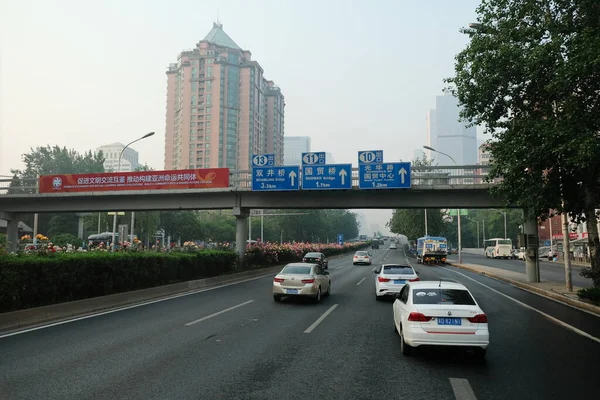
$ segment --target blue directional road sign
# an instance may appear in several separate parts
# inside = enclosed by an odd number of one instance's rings
[[[299,166],[278,166],[274,167],[254,167],[252,170],[252,191],[290,191],[299,190]]]
[[[332,165],[302,166],[302,190],[329,190],[352,189],[352,164],[330,164]]]
[[[383,163],[383,150],[371,150],[369,151],[358,151],[358,161],[359,165],[379,163]]]
[[[252,159],[252,163],[253,167],[273,166],[275,163],[275,155],[273,154],[263,154],[261,155],[254,155]]]
[[[342,234],[337,234],[337,241],[338,245],[343,245],[344,243],[344,235]]]
[[[326,153],[324,152],[309,152],[307,153],[302,153],[302,165],[324,165],[326,162]]]
[[[398,162],[396,163],[387,163],[359,165],[359,189],[390,189],[411,188],[411,163],[405,162]]]

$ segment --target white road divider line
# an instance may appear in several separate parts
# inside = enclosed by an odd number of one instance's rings
[[[359,285],[366,280],[366,277],[364,277],[355,285],[357,286]]]
[[[449,378],[451,386],[455,396],[456,400],[477,400],[475,395],[467,379],[453,378]]]
[[[340,266],[334,269],[337,270],[338,270],[347,266],[347,264]]]
[[[538,313],[543,316],[560,325],[580,335],[588,338],[600,344],[600,338],[595,337],[588,333],[579,329],[560,320],[550,315],[527,304],[520,301],[497,290],[474,279],[466,275],[452,269],[448,269],[446,270],[451,271],[477,283],[482,286],[496,293],[509,299],[526,308]]]
[[[309,327],[303,332],[305,333],[310,333],[328,316],[331,312],[337,308],[339,304],[335,304],[331,307],[322,315]]]
[[[255,301],[254,300],[250,300],[237,305],[236,305],[220,311],[204,317],[194,321],[185,324],[186,326],[190,326],[195,324],[206,320],[222,314],[251,303]]]

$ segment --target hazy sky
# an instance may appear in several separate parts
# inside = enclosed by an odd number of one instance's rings
[[[147,0],[0,0],[0,175],[21,166],[20,156],[32,147],[54,143],[83,151],[116,141],[127,142],[153,130],[158,134],[135,145],[140,154],[140,161],[158,169],[163,169],[167,65],[176,61],[180,50],[190,49],[209,32],[218,14],[225,30],[239,46],[249,50],[265,71],[265,78],[274,80],[281,88],[286,98],[285,134],[289,136],[311,136],[314,151],[330,151],[338,162],[356,162],[357,150],[383,149],[385,161],[408,160],[425,141],[425,117],[427,109],[435,107],[435,96],[441,94],[444,78],[453,75],[453,56],[464,47],[468,38],[458,30],[474,20],[478,0],[430,0],[426,1],[386,0],[355,1],[349,0],[182,0],[175,2]],[[373,222],[369,216],[369,223],[384,224],[388,216]]]

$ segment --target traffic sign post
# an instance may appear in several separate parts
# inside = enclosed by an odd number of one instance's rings
[[[367,151],[358,151],[358,160],[359,166],[362,165],[381,163],[383,163],[383,150],[371,150]]]
[[[252,170],[252,191],[290,191],[299,190],[299,166],[280,166],[276,167],[254,167]]]
[[[324,152],[308,152],[306,153],[302,153],[302,165],[325,165],[326,163],[326,153]]]
[[[312,166],[303,165],[302,170],[302,190],[329,190],[352,189],[352,164],[330,164],[332,165]]]
[[[403,162],[395,163],[364,164],[359,165],[359,189],[399,189],[411,187],[411,163]]]
[[[338,245],[343,245],[344,243],[344,235],[342,234],[337,234],[337,241]]]
[[[252,159],[252,163],[253,167],[255,167],[274,166],[275,162],[275,155],[273,154],[264,154],[260,155],[254,155]]]

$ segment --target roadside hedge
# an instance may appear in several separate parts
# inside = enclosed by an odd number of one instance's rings
[[[133,253],[117,252],[58,253],[45,255],[0,256],[0,312],[5,312],[66,302],[148,288],[231,273],[237,269],[237,255],[231,251],[206,251],[192,253],[176,252],[172,253],[142,252]]]

